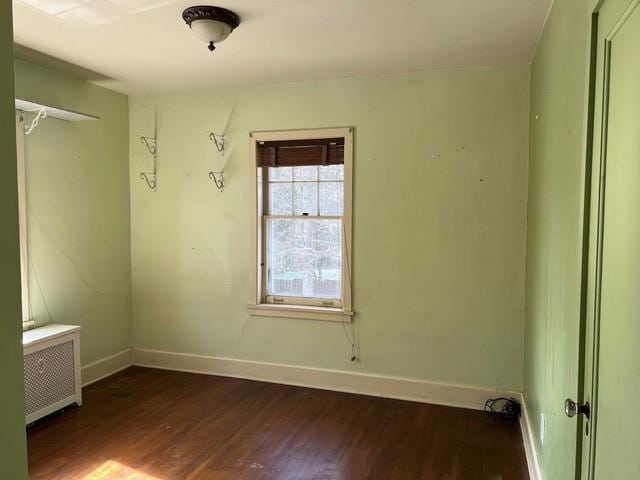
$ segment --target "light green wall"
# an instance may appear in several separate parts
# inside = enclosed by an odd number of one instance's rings
[[[585,91],[587,78],[589,37],[589,0],[555,0],[532,65],[530,155],[527,249],[527,300],[524,392],[532,424],[544,479],[573,479],[575,464],[576,422],[566,418],[563,411],[564,398],[576,398],[578,382],[578,358],[580,310],[582,217],[585,129]],[[546,417],[546,439],[543,447],[540,441],[540,414]]]
[[[524,301],[525,231],[528,147],[529,66],[523,65],[305,83],[183,92],[130,98],[133,317],[133,343],[136,347],[382,374],[517,390],[522,388]],[[362,363],[350,364],[350,348],[341,324],[305,320],[251,317],[246,312],[249,267],[248,134],[253,130],[313,128],[355,126],[354,243],[354,303]],[[153,134],[153,110],[159,114],[158,192],[151,193],[137,175],[151,169],[151,158],[135,136]],[[208,130],[220,132],[226,129],[228,150],[223,160],[208,139]],[[226,160],[226,188],[221,194],[207,177],[208,169],[219,170]]]
[[[38,127],[25,139],[30,277],[30,301],[32,314],[38,324],[50,322],[81,325],[82,364],[87,364],[128,348],[130,344],[131,320],[129,183],[128,172],[128,100],[126,96],[99,87],[77,77],[16,59],[16,97],[96,115],[101,119],[94,122],[67,122],[51,118],[41,120]]]
[[[0,478],[18,480],[27,479],[26,444],[24,422],[24,409],[22,363],[20,282],[18,232],[18,215],[16,169],[14,94],[12,19],[10,2],[0,2],[0,95],[0,378],[2,382],[2,395],[0,395]]]

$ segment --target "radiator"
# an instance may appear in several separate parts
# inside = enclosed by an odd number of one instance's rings
[[[80,327],[65,325],[47,325],[46,326],[23,332],[25,402],[26,418],[27,425],[64,407],[73,404],[82,405],[81,389],[79,347],[80,337]]]

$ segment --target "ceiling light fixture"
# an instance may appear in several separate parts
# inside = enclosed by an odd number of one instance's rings
[[[231,11],[223,8],[203,5],[205,6],[195,6],[187,8],[183,11],[182,16],[184,20],[198,38],[208,43],[209,50],[213,52],[215,48],[215,44],[219,43],[226,39],[229,35],[240,23],[240,19],[238,15]]]

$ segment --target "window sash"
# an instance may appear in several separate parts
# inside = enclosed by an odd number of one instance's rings
[[[345,263],[344,247],[345,243],[344,216],[284,216],[262,215],[262,236],[261,241],[263,249],[262,277],[262,301],[269,304],[315,306],[330,308],[338,308],[342,307],[345,290],[344,275]],[[340,228],[340,298],[316,297],[305,297],[281,295],[272,295],[268,293],[269,272],[268,253],[269,235],[268,220],[281,220],[281,219],[298,221],[339,220]]]
[[[284,180],[280,179],[273,180],[270,171],[276,167],[261,167],[262,179],[263,214],[270,215],[283,215],[281,214],[272,214],[271,198],[272,186],[279,185],[291,185],[290,190],[291,202],[290,209],[292,216],[308,216],[321,217],[328,216],[320,213],[324,206],[328,206],[321,199],[322,186],[334,184],[340,185],[342,192],[342,196],[340,204],[343,216],[345,207],[344,200],[345,193],[344,174],[344,167],[341,176],[329,179],[322,179],[319,170],[317,172],[317,178],[312,180],[302,180],[294,178]],[[300,213],[296,213],[298,195],[296,185],[315,185],[316,189],[315,213],[311,212],[304,215]],[[312,165],[319,168],[324,165]],[[331,213],[338,213],[339,209]],[[287,167],[291,169],[296,167]]]
[[[267,295],[265,297],[265,303],[269,304],[280,305],[303,306],[319,306],[325,308],[342,308],[342,299],[325,299],[319,298],[299,297],[268,295]]]
[[[342,220],[345,216],[339,216],[317,215],[263,215],[263,219],[280,219],[303,220]]]

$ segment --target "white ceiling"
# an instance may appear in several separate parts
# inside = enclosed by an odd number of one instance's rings
[[[214,86],[263,84],[406,72],[430,69],[524,63],[531,61],[551,0],[215,0],[211,4],[231,9],[241,16],[241,25],[211,54],[180,18],[182,10],[203,0],[13,0],[15,42],[23,46],[100,74],[96,82],[122,92],[134,93]]]

